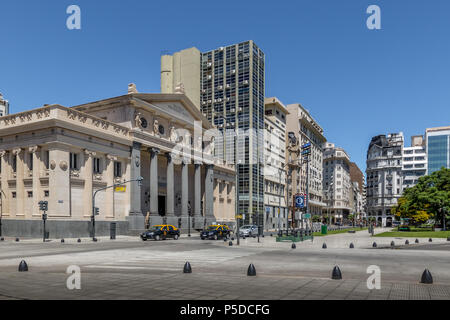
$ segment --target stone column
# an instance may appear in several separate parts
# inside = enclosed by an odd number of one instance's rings
[[[145,225],[145,220],[141,210],[141,191],[140,187],[138,183],[134,181],[130,183],[129,187],[130,203],[130,210],[128,219],[130,226],[130,230],[137,230],[144,229]],[[130,176],[130,180],[138,179],[141,175],[141,143],[133,142],[133,146],[131,147],[131,151]]]
[[[1,192],[0,198],[1,196],[2,216],[5,216],[10,215],[9,205],[10,199],[10,192],[8,184],[8,179],[10,172],[10,167],[8,159],[9,154],[5,151],[1,150],[3,151],[0,151],[1,165],[1,188],[0,192]]]
[[[196,163],[195,165],[194,182],[194,216],[193,223],[194,227],[199,228],[203,225],[202,213],[201,211],[202,189],[202,184],[201,180],[202,170],[202,166],[200,163]]]
[[[16,216],[25,216],[24,207],[25,194],[24,185],[24,152],[19,148],[13,150],[13,153],[16,157],[16,212]]]
[[[166,216],[169,217],[173,217],[174,215],[174,165],[171,153],[166,153],[167,161],[167,189],[166,194],[167,199]]]
[[[29,152],[33,155],[32,158],[33,163],[32,184],[33,199],[32,208],[32,215],[37,217],[41,215],[41,213],[39,210],[39,203],[42,199],[43,195],[41,194],[40,181],[40,174],[41,166],[39,154],[38,150],[40,151],[38,146],[34,146],[29,148]]]
[[[181,217],[187,219],[188,217],[188,167],[188,163],[182,162],[182,172],[181,176],[182,190],[182,204]]]
[[[114,218],[115,214],[114,209],[114,188],[108,188],[110,189],[106,189],[105,206],[105,211],[106,217],[110,218]],[[107,163],[106,168],[106,180],[107,186],[111,186],[114,185],[114,161],[117,161],[117,157],[111,155],[107,155],[106,158]]]
[[[84,191],[83,189],[84,216],[86,218],[92,216],[93,212],[93,158],[96,154],[96,153],[85,149],[84,154],[84,158],[85,162],[84,167]]]
[[[214,203],[213,199],[214,195],[214,186],[213,171],[214,166],[212,165],[206,165],[205,184],[205,215],[207,220],[210,219],[214,220],[214,208],[213,210]]]
[[[159,192],[158,175],[158,155],[160,150],[156,148],[149,148],[150,156],[150,215],[155,216],[159,216],[158,207],[158,196]]]

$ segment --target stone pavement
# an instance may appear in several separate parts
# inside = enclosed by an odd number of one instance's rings
[[[450,260],[450,248],[436,242],[429,244],[434,250],[426,250],[421,247],[408,246],[409,250],[377,249],[365,247],[364,243],[373,241],[366,230],[355,234],[343,234],[317,238],[311,243],[297,244],[297,249],[290,249],[290,243],[276,243],[274,238],[266,237],[258,244],[254,238],[241,241],[241,246],[229,247],[226,241],[202,241],[197,237],[156,242],[152,241],[143,242],[135,237],[127,237],[113,241],[102,238],[96,243],[84,241],[80,244],[70,238],[63,244],[55,241],[44,243],[35,240],[16,242],[10,240],[0,243],[0,299],[136,299],[217,300],[315,299],[450,299],[450,274],[448,267]],[[68,265],[78,265],[81,269],[81,290],[68,290],[66,286]],[[367,268],[372,264],[381,268],[381,290],[367,290]],[[424,268],[429,268],[435,281],[432,285],[418,284]],[[331,280],[331,271],[336,264],[341,268],[344,280]],[[28,262],[29,272],[18,273],[17,268],[22,258]],[[256,266],[257,277],[247,277],[246,272],[250,262]],[[186,261],[191,262],[193,274],[182,274],[183,266]],[[348,249],[348,240],[363,244],[353,249]],[[328,249],[321,249],[322,241],[327,241]],[[391,239],[375,238],[387,242]]]

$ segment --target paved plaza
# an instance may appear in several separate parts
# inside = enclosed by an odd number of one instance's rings
[[[45,243],[40,240],[23,240],[16,242],[11,237],[0,243],[0,299],[109,299],[222,300],[323,299],[450,299],[450,273],[448,267],[450,260],[450,247],[444,239],[433,239],[432,244],[426,239],[420,239],[421,243],[414,245],[414,239],[410,239],[410,245],[404,245],[406,238],[373,238],[365,230],[353,234],[347,233],[316,238],[298,244],[296,249],[291,249],[291,243],[277,243],[274,237],[266,236],[258,243],[256,238],[241,240],[239,247],[234,240],[231,247],[225,241],[202,241],[196,235],[191,238],[183,237],[179,240],[153,241],[142,242],[136,237],[120,237],[116,240],[101,238],[96,243],[84,238],[80,244],[74,239],[66,239],[65,243],[55,240]],[[66,272],[69,265],[78,265],[81,270],[81,290],[67,290],[66,283],[69,276]],[[381,271],[381,289],[368,290],[366,282],[368,277],[367,267],[377,265]],[[419,284],[421,276],[426,267],[433,275],[434,284]],[[331,280],[331,271],[336,264],[342,271],[343,280]],[[247,267],[252,263],[256,266],[257,277],[247,277]],[[26,260],[29,272],[18,272],[18,266],[21,260]],[[192,267],[192,274],[183,274],[183,266],[188,260]],[[374,240],[379,246],[375,249],[371,247]],[[321,249],[325,241],[328,249]],[[395,247],[391,247],[390,242],[395,240]],[[350,243],[354,244],[354,249],[349,248]]]

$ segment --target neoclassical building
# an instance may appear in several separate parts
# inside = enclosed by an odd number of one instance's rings
[[[93,197],[95,193],[95,205],[99,210],[99,215],[95,217],[96,235],[108,235],[112,221],[116,224],[118,234],[135,233],[145,228],[145,217],[152,224],[170,223],[186,231],[190,215],[191,228],[200,229],[205,225],[214,222],[234,223],[235,213],[235,177],[234,168],[218,162],[212,157],[216,132],[208,121],[184,94],[138,94],[134,86],[130,86],[129,94],[69,108],[58,105],[52,105],[16,114],[0,117],[1,199],[2,235],[17,236],[38,236],[42,234],[42,213],[39,209],[39,201],[48,201],[48,212],[47,228],[50,232],[50,238],[88,236],[92,231]],[[143,182],[129,181],[141,178]],[[107,188],[120,183],[124,185]]]

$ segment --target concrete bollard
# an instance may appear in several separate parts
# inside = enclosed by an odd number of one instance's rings
[[[342,274],[338,266],[335,266],[332,272],[332,279],[335,280],[341,280],[342,278]]]
[[[254,265],[252,264],[250,264],[248,268],[247,275],[248,276],[256,276],[256,270]]]
[[[186,262],[183,269],[183,273],[192,273],[192,270],[191,266],[189,262]]]
[[[28,271],[28,267],[27,263],[23,260],[22,260],[19,265],[18,270],[20,272],[26,272]]]
[[[425,269],[422,275],[421,279],[421,283],[426,284],[431,284],[433,283],[433,279],[431,274],[429,270],[427,269]]]

